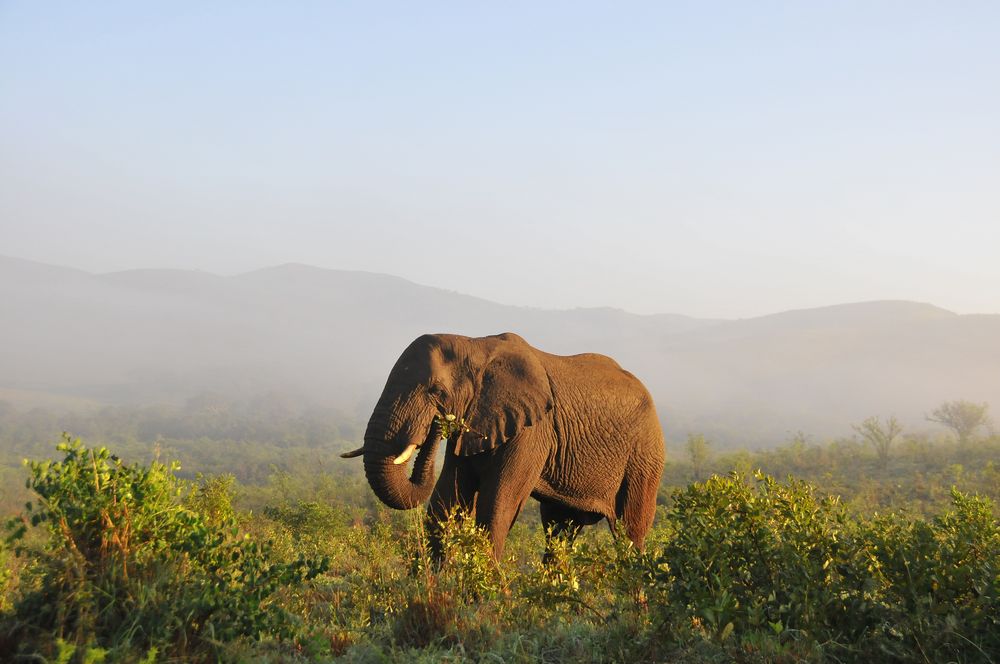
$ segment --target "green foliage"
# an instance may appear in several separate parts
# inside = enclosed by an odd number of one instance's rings
[[[472,431],[464,418],[458,418],[453,414],[449,413],[447,414],[435,416],[434,423],[439,439],[451,439],[453,436]]]
[[[874,451],[853,439],[817,446],[798,433],[791,446],[773,452],[707,457],[704,472],[726,464],[740,472],[688,486],[691,467],[673,463],[667,470],[682,488],[662,491],[656,522],[643,552],[605,528],[587,528],[576,540],[554,539],[548,565],[540,562],[546,539],[530,506],[509,535],[504,561],[494,562],[488,541],[470,516],[456,512],[440,526],[442,565],[432,564],[422,510],[398,513],[375,502],[363,479],[322,465],[322,452],[288,448],[266,474],[198,476],[192,484],[158,462],[127,465],[106,451],[66,441],[63,460],[28,464],[31,505],[11,525],[0,620],[0,660],[22,654],[51,661],[145,661],[217,659],[232,661],[542,661],[838,662],[905,661],[1000,662],[1000,538],[992,501],[945,488],[954,483],[995,492],[1000,479],[996,441],[983,440],[970,447],[906,436],[896,442],[887,467],[880,468]],[[813,482],[779,482],[751,470],[759,460],[774,468],[812,474]],[[895,502],[915,507],[872,515],[872,507]],[[849,498],[844,503],[824,495],[840,487]]]
[[[494,598],[504,589],[505,581],[502,569],[493,558],[492,546],[485,531],[476,525],[475,520],[459,510],[455,510],[438,526],[441,537],[442,560],[441,581],[456,595],[463,598]],[[430,557],[424,548],[425,544],[421,539],[421,544],[417,549],[417,568],[425,570]]]
[[[202,474],[198,474],[193,492],[187,496],[184,502],[185,506],[199,514],[208,522],[214,525],[221,525],[233,522],[237,518],[233,506],[233,501],[235,497],[235,477],[230,474],[220,475],[206,478]]]
[[[1000,531],[990,501],[953,492],[953,509],[927,523],[898,514],[869,519],[850,516],[836,499],[817,497],[814,488],[795,480],[784,486],[759,473],[754,486],[736,476],[715,477],[677,492],[667,518],[675,535],[652,561],[655,592],[662,621],[678,633],[699,634],[722,643],[736,637],[745,643],[767,633],[779,643],[795,641],[823,644],[822,651],[839,659],[918,658],[933,661],[990,661],[986,653],[1000,653]]]
[[[51,649],[44,635],[53,634],[75,647],[149,651],[154,645],[183,656],[216,650],[218,643],[242,637],[259,638],[265,634],[287,639],[296,633],[296,625],[289,614],[274,603],[274,597],[283,587],[296,585],[323,572],[324,562],[301,558],[292,563],[274,563],[269,560],[269,547],[240,536],[220,497],[227,482],[202,484],[188,504],[212,508],[205,515],[182,505],[182,484],[175,479],[172,468],[159,463],[126,465],[105,448],[89,449],[67,436],[58,449],[65,455],[62,461],[29,462],[29,485],[38,499],[26,505],[25,515],[9,524],[10,539],[31,562],[31,579],[15,602],[13,619],[21,636],[21,648]],[[42,528],[45,536],[39,547],[23,542],[28,524]]]
[[[988,653],[1000,654],[1000,525],[994,515],[991,501],[952,490],[953,508],[929,521],[911,520],[900,514],[884,515],[862,523],[861,528],[867,554],[875,565],[886,620],[899,640],[897,647],[901,653],[919,652],[933,661],[974,661]]]
[[[677,492],[667,517],[675,534],[656,561],[658,590],[662,593],[664,618],[678,629],[693,627],[720,641],[746,632],[771,631],[777,636],[806,633],[818,636],[841,635],[856,639],[855,621],[868,610],[871,592],[862,560],[859,568],[858,546],[845,511],[835,499],[819,499],[812,488],[798,481],[784,486],[758,473],[755,486],[734,475],[727,478],[715,477]]]

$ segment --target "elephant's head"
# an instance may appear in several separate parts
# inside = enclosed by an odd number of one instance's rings
[[[525,428],[540,420],[551,407],[552,399],[548,378],[536,351],[517,335],[504,334],[490,337],[474,338],[451,335],[423,335],[410,344],[394,365],[368,424],[362,448],[341,456],[348,458],[363,455],[367,479],[378,497],[388,506],[398,509],[408,509],[418,506],[430,496],[434,483],[434,456],[439,440],[435,418],[455,414],[455,421],[465,424],[448,447],[455,455],[466,456],[485,452],[513,439]],[[409,478],[404,469],[415,451],[417,456]]]

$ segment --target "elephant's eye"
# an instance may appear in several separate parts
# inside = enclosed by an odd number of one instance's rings
[[[433,384],[428,388],[428,392],[431,396],[439,398],[443,398],[446,393],[442,386],[438,384]]]

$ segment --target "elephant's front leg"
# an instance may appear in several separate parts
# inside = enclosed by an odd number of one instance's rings
[[[459,462],[450,455],[446,460],[440,476],[428,503],[425,521],[431,554],[436,563],[440,563],[443,555],[442,544],[442,524],[456,509],[467,515],[474,515],[476,507],[477,482],[470,468],[461,468]]]
[[[486,529],[493,546],[495,559],[500,560],[508,534],[524,504],[538,484],[547,456],[541,445],[528,434],[523,434],[519,439],[491,453],[490,466],[482,475],[476,509],[476,524]]]

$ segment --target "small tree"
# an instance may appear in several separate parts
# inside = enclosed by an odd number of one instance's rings
[[[808,443],[808,436],[803,430],[797,430],[788,443],[787,447],[793,467],[797,469],[802,469],[806,463],[804,457]]]
[[[894,441],[902,432],[902,427],[893,415],[883,425],[876,415],[865,419],[862,423],[853,425],[852,428],[867,442],[876,450],[880,467],[885,468],[888,462],[891,447]]]
[[[978,428],[989,424],[988,403],[976,403],[963,400],[957,400],[944,403],[927,416],[927,420],[941,424],[950,429],[955,433],[961,446],[965,446]]]
[[[694,477],[697,479],[703,476],[705,465],[711,455],[710,444],[702,434],[689,434],[687,440],[686,446],[692,466]]]

